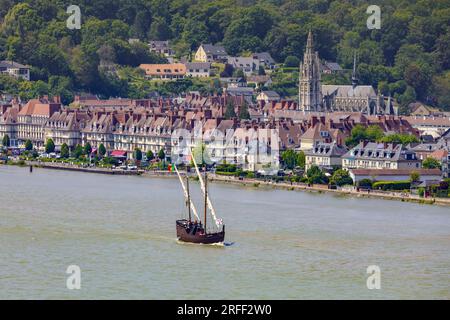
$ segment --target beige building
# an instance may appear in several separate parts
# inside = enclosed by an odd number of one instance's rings
[[[305,151],[305,169],[306,171],[315,165],[322,169],[332,169],[335,167],[342,167],[342,160],[341,158],[348,150],[338,145],[334,142],[331,143],[317,143],[312,149]]]
[[[76,145],[82,144],[82,137],[81,130],[83,130],[86,123],[90,116],[85,112],[80,112],[76,111],[72,112],[66,111],[61,111],[59,112],[55,112],[46,123],[44,127],[44,142],[51,138],[53,141],[57,150],[60,150],[62,145],[65,144],[72,150]]]
[[[342,157],[342,167],[345,169],[377,169],[381,170],[386,169],[414,169],[421,168],[421,162],[413,151],[408,150],[400,144],[388,143],[361,142]]]
[[[172,64],[142,64],[138,67],[144,70],[147,78],[152,79],[170,80],[177,79],[183,79],[186,75],[186,65],[179,63]]]
[[[45,144],[45,132],[44,128],[47,122],[55,112],[60,111],[61,107],[60,103],[49,102],[47,98],[42,99],[32,99],[22,108],[18,114],[17,127],[17,139],[19,145],[23,145],[27,140],[30,140],[36,148],[43,148]]]
[[[223,46],[214,45],[210,44],[201,44],[198,49],[195,55],[195,61],[202,62],[226,62],[227,60],[227,53],[224,48]]]

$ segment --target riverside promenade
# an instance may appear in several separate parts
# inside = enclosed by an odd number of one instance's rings
[[[224,176],[210,173],[208,177],[211,182],[224,183],[255,188],[269,188],[296,191],[316,192],[319,193],[326,192],[348,196],[385,199],[424,204],[433,204],[445,206],[450,206],[450,198],[423,198],[417,195],[407,193],[373,190],[358,190],[353,187],[334,189],[329,189],[327,185],[308,185],[304,183],[288,182],[276,182],[268,179],[266,180],[259,179],[241,178],[229,176]],[[157,170],[127,170],[73,165],[68,163],[45,162],[33,161],[26,161],[26,166],[32,166],[38,168],[60,170],[77,171],[91,173],[117,175],[130,175],[147,177],[170,178],[177,178],[176,173],[172,172]],[[192,171],[189,175],[194,178],[197,177]]]

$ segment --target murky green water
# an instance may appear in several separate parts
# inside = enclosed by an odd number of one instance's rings
[[[281,299],[340,298],[373,299],[388,298],[401,299],[450,298],[450,208],[380,200],[340,197],[324,194],[234,187],[223,184],[210,184],[211,193],[216,209],[227,225],[227,240],[232,246],[218,247],[180,244],[175,241],[175,222],[184,206],[178,180],[137,177],[121,177],[38,169],[30,174],[26,168],[0,166],[0,299],[53,299],[126,299]],[[66,285],[66,268],[73,264],[81,267],[81,290],[67,290]],[[377,264],[381,270],[381,290],[367,290],[366,267]],[[193,194],[200,205],[199,193]]]

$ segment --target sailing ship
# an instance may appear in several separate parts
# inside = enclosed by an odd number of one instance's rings
[[[186,174],[186,186],[175,164],[174,168],[177,174],[183,189],[188,213],[188,219],[181,219],[176,221],[176,230],[178,241],[202,244],[208,244],[223,243],[225,235],[225,226],[222,222],[222,219],[217,218],[214,208],[208,195],[207,186],[207,174],[205,169],[204,180],[199,170],[194,157],[192,157],[196,172],[199,178],[201,188],[203,192],[204,200],[204,212],[203,219],[200,218],[191,198],[189,188],[189,181]],[[207,227],[207,216],[208,208],[215,225],[209,230]]]

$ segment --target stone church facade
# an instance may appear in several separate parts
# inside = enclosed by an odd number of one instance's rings
[[[313,52],[313,40],[312,33],[309,31],[306,49],[303,61],[300,65],[299,82],[299,110],[306,112],[360,112],[370,115],[384,114],[389,115],[397,114],[397,108],[394,107],[393,100],[389,97],[384,97],[376,93],[375,89],[371,86],[365,85],[358,85],[358,80],[356,76],[356,59],[355,57],[351,85],[322,85],[320,73],[320,60],[317,51]]]

